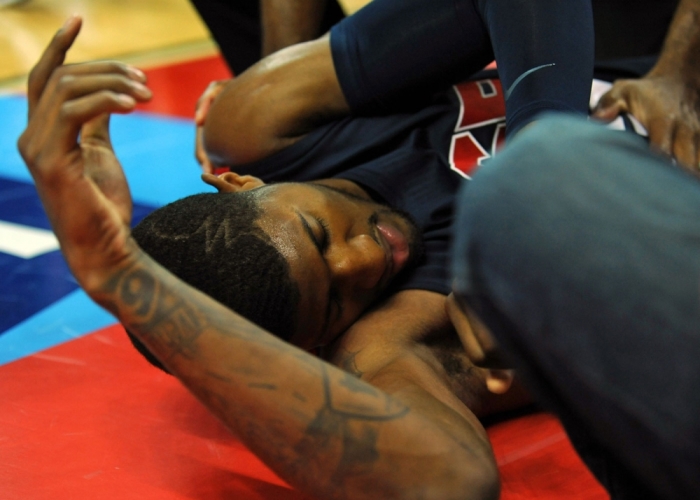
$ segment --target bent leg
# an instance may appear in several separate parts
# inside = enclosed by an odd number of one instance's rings
[[[593,66],[593,28],[591,6],[587,0],[433,0],[381,0],[372,2],[331,29],[331,44],[334,66],[345,97],[353,113],[363,115],[383,114],[423,105],[433,93],[463,80],[480,70],[496,56],[506,106],[507,132],[509,137],[543,111],[565,111],[587,115]]]
[[[644,141],[626,132],[614,132],[576,118],[546,118],[516,138],[501,154],[480,169],[461,194],[454,254],[455,291],[464,297],[506,349],[537,396],[558,413],[584,459],[615,498],[633,498],[648,491],[665,498],[692,498],[700,489],[700,330],[700,180],[649,152]]]

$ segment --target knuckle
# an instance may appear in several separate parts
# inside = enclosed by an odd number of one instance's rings
[[[117,73],[123,75],[128,75],[127,65],[118,61],[110,60],[105,62],[105,71],[111,73]]]
[[[55,85],[58,92],[65,92],[72,86],[76,79],[76,77],[70,74],[56,74],[56,81]]]
[[[21,156],[26,160],[31,156],[30,154],[31,150],[30,145],[30,140],[27,131],[24,131],[19,137],[17,141],[17,147]]]
[[[108,89],[104,89],[96,93],[97,101],[105,104],[110,103],[117,104],[119,101],[117,93]]]
[[[71,108],[72,108],[69,103],[63,103],[60,107],[58,111],[58,117],[60,121],[67,121],[71,116]]]
[[[31,88],[37,85],[38,84],[37,80],[39,77],[40,69],[39,67],[35,65],[30,71],[28,75],[28,87]]]
[[[29,167],[34,167],[37,163],[40,157],[40,148],[37,148],[34,142],[28,134],[24,133],[18,140],[18,149],[22,158]]]

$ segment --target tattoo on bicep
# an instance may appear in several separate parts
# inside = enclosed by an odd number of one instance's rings
[[[277,386],[275,384],[263,383],[250,383],[249,382],[248,387],[256,389],[260,389],[273,391],[277,390]]]
[[[330,480],[340,485],[342,480],[368,472],[379,457],[377,443],[382,424],[402,418],[409,412],[409,408],[398,402],[387,394],[359,380],[349,373],[331,374],[324,365],[322,371],[322,378],[324,397],[322,406],[306,429],[304,438],[296,445],[295,450],[301,457],[319,453],[339,451],[340,459],[333,475]],[[363,399],[361,404],[357,404],[355,397],[345,398],[361,392],[374,397]],[[340,380],[331,380],[339,376]],[[342,437],[339,443],[337,437]]]

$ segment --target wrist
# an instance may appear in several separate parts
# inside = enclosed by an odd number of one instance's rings
[[[682,0],[677,10],[668,32],[659,60],[647,76],[668,76],[684,82],[685,84],[696,88],[700,87],[700,0]]]
[[[75,252],[69,256],[66,252],[66,258],[73,273],[79,284],[90,297],[105,308],[111,310],[107,303],[112,301],[107,299],[110,293],[115,276],[122,274],[124,270],[143,264],[147,256],[129,235],[125,240],[123,245],[114,245],[108,250],[104,252],[91,251]]]

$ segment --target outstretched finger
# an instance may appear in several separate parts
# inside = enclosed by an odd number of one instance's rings
[[[646,127],[648,131],[650,144],[655,148],[668,155],[672,155],[672,146],[674,141],[675,131],[675,125],[673,121],[668,119],[654,119]]]
[[[64,76],[81,77],[100,74],[118,74],[140,83],[146,83],[146,75],[139,69],[119,61],[105,60],[63,65],[53,70],[44,86],[44,91],[48,90],[49,83],[52,77],[59,79]]]
[[[31,119],[33,111],[40,98],[49,79],[54,70],[62,65],[67,52],[74,42],[80,30],[82,23],[82,19],[78,16],[71,16],[57,32],[45,50],[40,59],[30,72],[28,80],[28,98],[29,118]]]
[[[54,128],[51,138],[53,153],[62,154],[70,151],[76,147],[78,134],[84,124],[106,113],[127,113],[133,110],[136,104],[136,99],[130,95],[122,94],[108,90],[103,90],[67,102],[63,104],[60,111],[59,126]]]
[[[678,123],[673,139],[672,152],[677,161],[692,170],[696,170],[697,168],[696,132],[691,127],[684,123]]]
[[[61,101],[67,101],[81,97],[102,90],[109,90],[123,94],[128,94],[140,101],[146,101],[150,99],[152,95],[151,91],[147,87],[141,83],[119,74],[97,74],[93,75],[76,77],[72,75],[63,77],[60,82],[56,84],[55,92],[49,95],[57,98]]]

